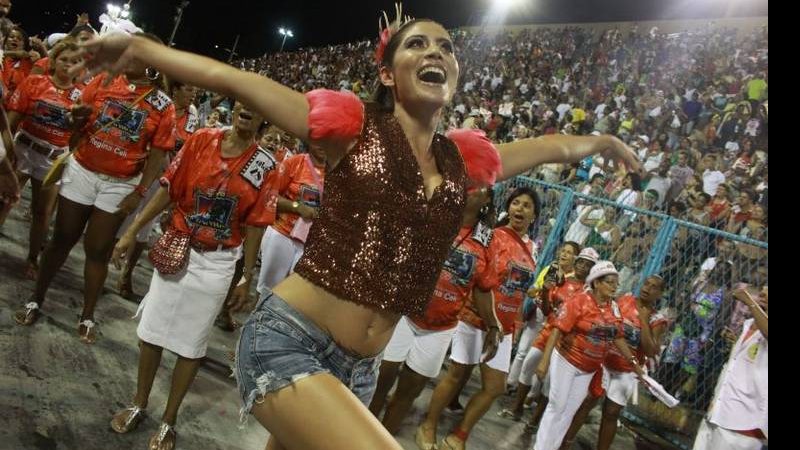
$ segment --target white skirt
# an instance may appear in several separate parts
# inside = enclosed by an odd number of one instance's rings
[[[149,291],[142,301],[137,312],[141,317],[137,330],[138,337],[145,342],[165,348],[185,358],[195,359],[204,357],[207,350],[209,334],[224,302],[234,274],[236,263],[241,255],[241,246],[231,249],[201,253],[191,249],[186,270],[174,275],[162,275],[158,271],[154,271]]]

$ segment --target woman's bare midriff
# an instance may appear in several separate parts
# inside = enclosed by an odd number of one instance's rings
[[[350,352],[365,357],[375,356],[384,350],[401,315],[357,304],[337,297],[298,275],[292,274],[273,289],[274,293],[330,334],[335,342]]]

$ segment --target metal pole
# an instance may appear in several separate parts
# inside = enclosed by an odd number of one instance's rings
[[[279,52],[282,52],[288,35],[289,34],[285,33],[283,35],[282,44],[281,44]]]
[[[184,0],[176,7],[177,13],[175,18],[175,22],[169,41],[168,46],[172,47],[174,42],[174,38],[182,20],[182,15],[185,7],[189,5],[190,2],[188,0]]]
[[[228,63],[232,63],[233,57],[236,53],[236,48],[238,47],[238,43],[240,38],[240,34],[237,34],[233,47],[230,52]]]

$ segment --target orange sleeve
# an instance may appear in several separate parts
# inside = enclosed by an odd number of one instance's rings
[[[44,69],[46,74],[48,67],[49,69],[49,58],[45,57],[38,60],[37,61],[34,65],[34,67],[38,67]]]
[[[277,208],[278,198],[285,194],[292,180],[297,167],[297,163],[302,161],[303,155],[298,155],[289,158],[278,164],[275,169],[269,173],[262,186],[259,196],[265,195],[263,199],[259,198],[260,204],[265,205],[265,211],[262,212],[263,215],[260,220],[269,224],[274,223],[277,218]]]
[[[581,297],[574,296],[571,301],[565,301],[560,307],[555,318],[554,325],[564,333],[570,333],[576,324],[580,315],[581,305]]]
[[[277,216],[277,196],[274,187],[278,170],[275,169],[270,171],[266,174],[265,179],[259,192],[256,202],[251,209],[245,221],[246,225],[264,228],[274,223]]]
[[[151,141],[151,146],[166,151],[172,151],[175,147],[175,131],[176,123],[175,108],[174,104],[170,104],[165,110],[162,116],[155,133]]]
[[[484,249],[485,251],[478,257],[483,259],[483,269],[476,277],[476,284],[482,291],[490,291],[498,287],[500,283],[498,274],[495,265],[494,267],[495,254],[494,256],[495,249],[490,243],[489,247]]]

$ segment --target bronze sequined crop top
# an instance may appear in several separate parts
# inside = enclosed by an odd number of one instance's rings
[[[421,172],[403,131],[392,114],[379,111],[376,105],[368,104],[365,111],[365,123],[357,145],[326,175],[324,200],[305,245],[304,254],[296,266],[296,273],[340,298],[371,307],[407,315],[422,314],[431,297],[444,262],[460,227],[466,196],[465,190],[467,179],[463,161],[455,144],[439,133],[434,136],[431,147],[443,180],[430,200],[426,199]]]

